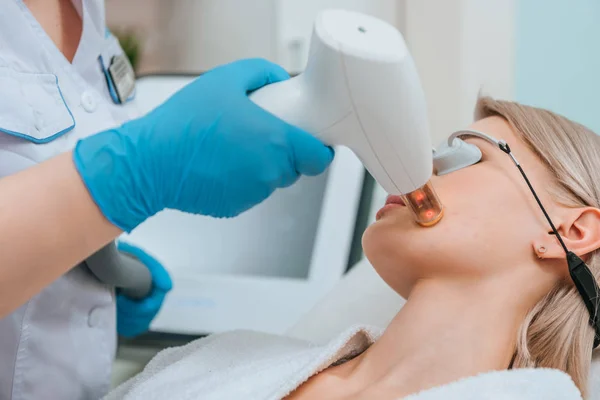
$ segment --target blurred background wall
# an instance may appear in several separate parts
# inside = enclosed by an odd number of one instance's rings
[[[365,12],[376,16],[396,25],[398,20],[397,13],[399,1],[393,0],[182,0],[131,0],[125,1],[107,0],[107,22],[115,28],[135,31],[143,48],[143,57],[140,64],[140,72],[163,71],[195,71],[209,69],[220,64],[248,57],[263,57],[283,65],[291,72],[299,72],[304,68],[314,16],[323,8],[338,7]]]
[[[223,63],[246,57],[264,57],[282,65],[294,74],[304,69],[314,17],[321,8],[339,7],[367,13],[390,22],[403,32],[418,66],[427,97],[433,136],[438,140],[471,120],[474,101],[479,92],[545,107],[564,114],[600,132],[600,116],[596,112],[599,87],[600,53],[597,49],[600,38],[600,2],[594,0],[354,0],[107,0],[107,20],[110,27],[119,32],[133,32],[140,47],[138,73],[163,72],[199,72]]]
[[[549,109],[563,114],[579,122],[600,133],[600,111],[599,107],[600,79],[600,1],[596,0],[522,0],[518,2],[516,17],[516,68],[515,95],[517,100]]]

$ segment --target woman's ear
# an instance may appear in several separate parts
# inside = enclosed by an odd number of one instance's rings
[[[556,227],[568,249],[581,257],[595,250],[600,248],[600,209],[592,207],[583,207],[579,208],[566,209],[564,213],[559,220],[552,222],[559,223]],[[566,256],[564,250],[556,237],[551,230],[549,234],[539,238],[533,242],[533,249],[538,258],[545,259],[552,259],[563,258]]]

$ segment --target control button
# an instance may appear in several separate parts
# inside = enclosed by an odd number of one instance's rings
[[[81,104],[85,111],[90,112],[90,113],[95,111],[97,107],[97,102],[94,95],[89,91],[86,91],[82,94],[81,99]]]
[[[105,315],[103,308],[99,307],[95,307],[89,312],[88,319],[88,326],[92,328],[97,327],[101,325]]]

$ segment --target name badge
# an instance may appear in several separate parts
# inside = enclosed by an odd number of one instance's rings
[[[108,70],[108,72],[113,83],[118,99],[120,103],[125,103],[135,89],[135,74],[132,66],[128,58],[125,54],[120,54],[112,57]]]
[[[110,60],[110,64],[106,67],[102,55],[99,56],[99,62],[102,70],[105,76],[109,93],[112,99],[115,104],[122,104],[126,103],[135,90],[135,72],[127,56],[124,53],[113,56]]]

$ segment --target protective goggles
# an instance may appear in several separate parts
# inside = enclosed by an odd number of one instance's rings
[[[463,141],[461,137],[467,136],[480,138],[489,142],[511,157],[512,161],[519,170],[551,228],[565,253],[570,275],[590,315],[589,323],[595,329],[594,349],[600,344],[600,321],[598,317],[599,301],[600,292],[596,281],[590,270],[584,261],[568,249],[532,186],[523,169],[513,154],[509,146],[505,141],[496,139],[484,133],[473,130],[463,130],[453,133],[443,145],[434,151],[433,162],[437,175],[443,175],[475,164],[481,160],[482,154],[478,147]]]

